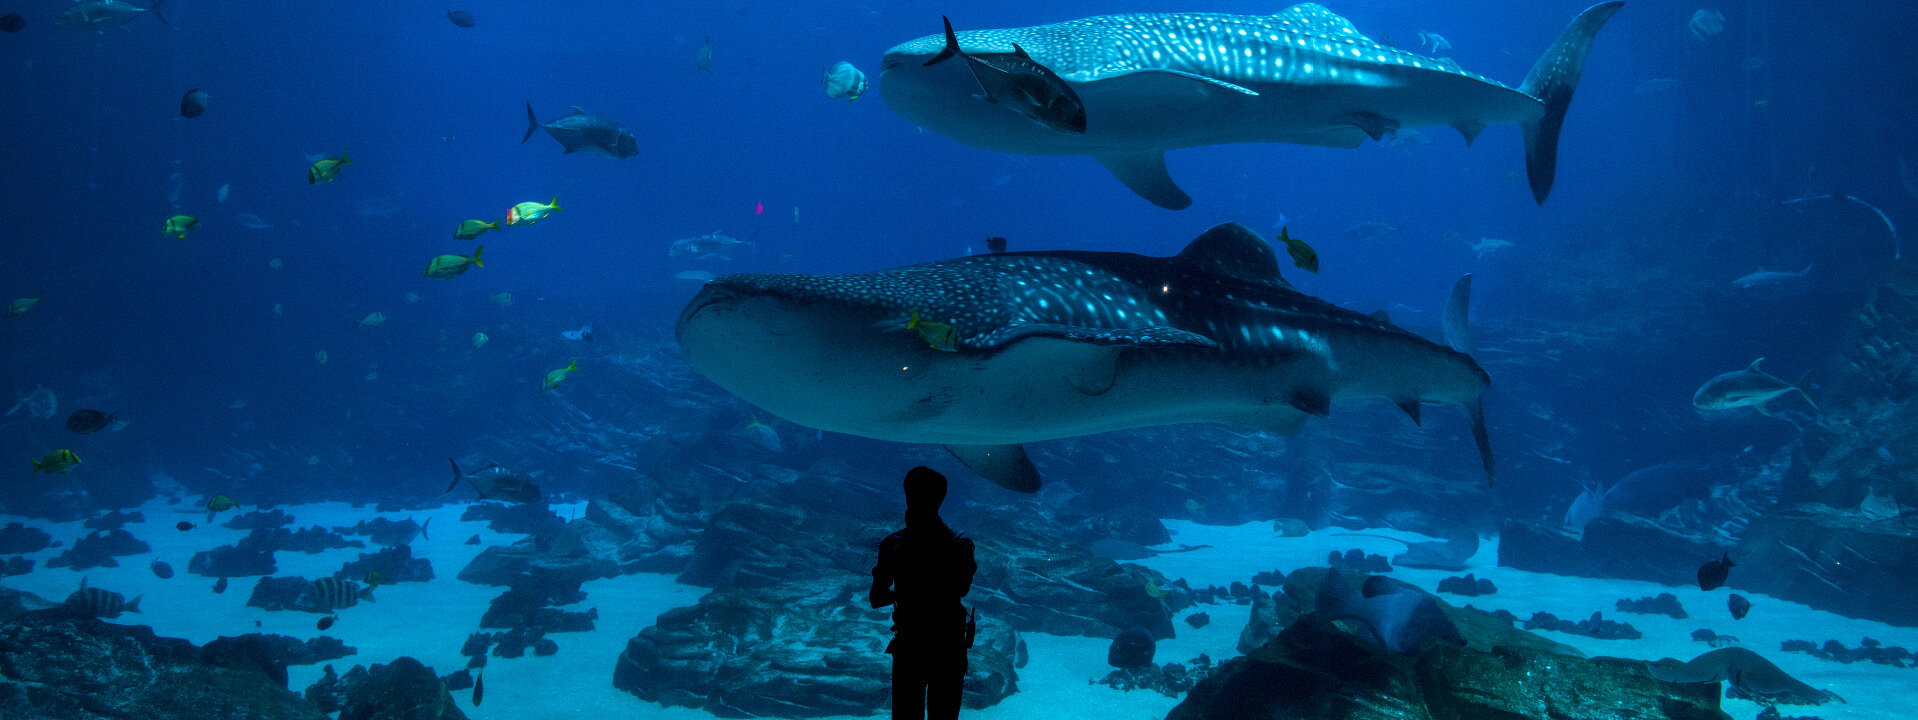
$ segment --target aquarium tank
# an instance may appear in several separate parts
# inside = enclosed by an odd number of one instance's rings
[[[0,718],[27,720],[769,718],[1304,720],[1887,720],[1910,717],[1918,673],[1918,249],[1918,66],[1908,59],[1918,11],[1894,0],[1338,0],[1292,5],[1241,0],[477,2],[0,0],[0,199]]]

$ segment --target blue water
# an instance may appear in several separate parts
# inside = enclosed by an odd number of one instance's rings
[[[1015,250],[1096,249],[1169,256],[1209,226],[1233,220],[1274,236],[1282,222],[1322,255],[1321,275],[1285,270],[1299,290],[1427,332],[1457,276],[1476,274],[1474,319],[1493,344],[1535,332],[1552,361],[1483,360],[1496,379],[1488,413],[1508,471],[1498,511],[1513,518],[1559,515],[1580,487],[1696,451],[1738,456],[1749,471],[1798,438],[1807,420],[1703,419],[1686,402],[1701,381],[1759,358],[1785,379],[1825,362],[1892,258],[1893,244],[1876,214],[1838,200],[1783,205],[1792,198],[1852,194],[1902,227],[1918,227],[1918,197],[1898,178],[1898,152],[1918,157],[1918,70],[1906,50],[1918,19],[1900,2],[1723,4],[1728,29],[1701,42],[1685,29],[1698,4],[1632,0],[1595,42],[1561,139],[1556,190],[1541,208],[1530,198],[1516,127],[1493,125],[1469,148],[1448,128],[1420,128],[1431,144],[1349,150],[1276,145],[1215,146],[1170,152],[1171,173],[1196,200],[1188,211],[1163,211],[1133,196],[1088,157],[1022,157],[978,150],[903,122],[878,94],[878,58],[891,45],[938,31],[941,13],[962,28],[1014,27],[1122,11],[1277,12],[1263,2],[979,2],[470,3],[471,30],[420,3],[168,3],[169,28],[147,17],[101,33],[55,28],[55,1],[25,7],[26,31],[0,37],[1,298],[44,297],[25,317],[0,321],[0,405],[43,385],[61,398],[58,418],[0,417],[0,457],[20,474],[0,487],[0,508],[60,520],[144,502],[167,477],[195,493],[227,493],[250,502],[376,501],[401,506],[438,503],[448,455],[476,458],[560,410],[535,390],[545,372],[584,357],[562,394],[581,413],[655,437],[683,418],[657,401],[696,378],[670,348],[671,321],[698,285],[673,278],[680,271],[860,272],[983,252],[985,236],[1006,236]],[[1584,2],[1361,2],[1328,4],[1367,34],[1412,50],[1421,31],[1443,34],[1461,67],[1514,86]],[[625,160],[566,154],[544,132],[520,143],[528,101],[544,122],[578,106],[631,127],[641,153]],[[546,437],[547,491],[589,498],[644,462],[604,437],[573,448]],[[474,248],[450,237],[456,223],[557,196],[565,210],[537,225],[484,236],[486,265],[448,282],[420,277],[428,259]],[[1473,482],[1469,442],[1438,438],[1396,455]],[[754,243],[729,262],[669,259],[670,242],[715,231]],[[850,104],[821,93],[819,70],[843,58],[873,76],[870,94]],[[66,434],[58,420],[79,406],[119,412],[127,428],[84,438]],[[1821,268],[1788,292],[1740,292],[1730,281],[1760,268],[1792,271]],[[1124,465],[1206,465],[1205,446],[1127,448]],[[67,477],[27,476],[25,459],[70,446],[85,462]],[[351,154],[335,183],[305,183],[309,154]],[[838,438],[821,451],[905,458],[906,447]],[[212,96],[204,117],[180,118],[178,97],[195,86]],[[692,429],[719,437],[753,412],[735,399],[716,426]],[[1346,241],[1344,230],[1372,220],[1398,228],[1381,239]],[[175,212],[202,220],[185,240],[158,232]],[[589,321],[598,333],[591,347],[557,338]],[[1478,258],[1466,243],[1505,239],[1514,247]],[[1277,456],[1257,466],[1277,474],[1305,466]],[[1097,467],[1046,470],[1095,483]],[[273,228],[244,228],[239,213],[256,214]],[[712,73],[694,66],[710,36]],[[1653,79],[1676,80],[1668,90],[1637,92]]]

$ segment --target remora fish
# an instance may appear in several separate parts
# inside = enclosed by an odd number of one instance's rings
[[[1082,102],[1091,123],[1084,134],[1057,132],[975,98],[981,86],[965,63],[924,64],[948,49],[945,35],[929,35],[891,48],[882,61],[881,92],[890,108],[914,124],[982,149],[1029,155],[1092,155],[1131,190],[1162,208],[1183,209],[1192,201],[1170,178],[1163,159],[1166,150],[1230,143],[1271,142],[1350,148],[1402,128],[1450,125],[1471,142],[1489,123],[1519,123],[1534,197],[1541,203],[1552,188],[1559,132],[1594,35],[1624,3],[1613,1],[1593,6],[1577,16],[1516,89],[1464,71],[1449,59],[1434,59],[1380,44],[1360,34],[1348,21],[1317,4],[1301,4],[1271,16],[1177,13],[1100,16],[1036,27],[956,32],[957,44],[966,55],[985,60],[1013,56],[1015,42],[1036,63],[1058,74]]]
[[[522,141],[526,142],[539,129],[543,129],[564,147],[563,155],[581,151],[600,156],[623,159],[637,154],[636,139],[626,127],[617,122],[588,113],[574,105],[572,113],[549,123],[539,123],[529,101],[526,106],[528,127]]]
[[[1490,378],[1470,357],[1383,322],[1300,293],[1282,279],[1272,247],[1242,224],[1230,223],[1210,229],[1173,258],[1081,251],[1019,252],[978,255],[857,275],[732,274],[710,281],[682,312],[675,333],[692,364],[717,384],[783,419],[812,428],[900,442],[940,443],[977,473],[1012,490],[1035,492],[1041,480],[1020,444],[1130,428],[1192,422],[1234,423],[1284,433],[1298,432],[1308,415],[1326,416],[1336,398],[1378,395],[1395,401],[1417,421],[1421,402],[1456,404],[1468,414],[1488,478],[1493,466],[1479,399]],[[951,351],[930,348],[908,324],[915,316],[954,327]]]
[[[1012,54],[1000,54],[983,58],[969,55],[961,49],[949,19],[943,18],[945,43],[940,53],[923,64],[930,67],[953,57],[961,58],[969,67],[981,91],[975,98],[990,104],[1002,105],[1018,114],[1054,131],[1079,134],[1086,133],[1086,112],[1083,104],[1068,84],[1053,71],[1031,58],[1017,42],[1012,42]]]

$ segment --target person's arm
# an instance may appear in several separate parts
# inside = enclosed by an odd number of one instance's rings
[[[974,542],[969,538],[961,537],[958,543],[961,549],[958,555],[961,562],[959,567],[963,572],[963,579],[957,584],[958,596],[963,597],[969,593],[977,568]]]
[[[889,537],[881,546],[878,560],[872,572],[873,584],[869,594],[869,600],[872,608],[878,608],[893,604],[894,600],[892,562],[890,557],[893,551]]]

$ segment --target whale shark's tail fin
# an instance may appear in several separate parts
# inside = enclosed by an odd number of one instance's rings
[[[1525,146],[1528,178],[1537,203],[1542,204],[1552,188],[1556,162],[1557,143],[1564,118],[1582,71],[1584,59],[1597,32],[1624,4],[1623,0],[1615,0],[1590,7],[1576,17],[1559,38],[1537,62],[1519,90],[1543,102],[1544,114],[1538,121],[1520,124]]]

